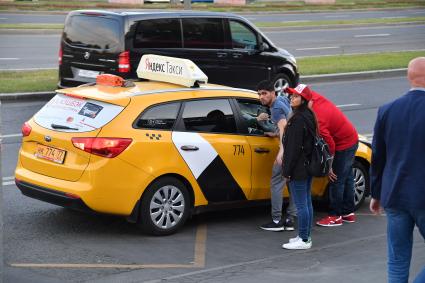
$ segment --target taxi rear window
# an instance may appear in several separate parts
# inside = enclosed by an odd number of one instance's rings
[[[36,123],[45,128],[58,131],[71,132],[86,132],[95,130],[101,128],[113,119],[122,111],[124,107],[115,105],[100,101],[67,96],[63,94],[58,94],[50,100],[40,111],[35,114],[34,119]]]

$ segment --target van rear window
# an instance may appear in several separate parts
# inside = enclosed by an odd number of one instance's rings
[[[64,41],[68,44],[77,47],[95,49],[112,49],[117,47],[120,42],[120,25],[119,21],[113,19],[96,16],[74,15],[76,16],[69,17],[64,28]]]
[[[45,128],[58,131],[73,132],[86,132],[95,130],[104,126],[117,116],[123,109],[123,107],[111,104],[105,102],[88,99],[84,99],[67,96],[63,94],[57,94],[41,109],[35,114],[34,119],[36,123]]]

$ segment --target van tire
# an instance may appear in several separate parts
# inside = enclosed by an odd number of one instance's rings
[[[282,73],[279,73],[274,77],[272,81],[276,92],[277,94],[281,94],[282,90],[291,85],[291,81],[287,75]]]
[[[139,225],[145,233],[153,235],[161,235],[159,236],[174,234],[186,221],[190,212],[190,199],[188,191],[185,185],[179,180],[175,178],[166,176],[157,180],[148,186],[147,190],[143,196],[141,202],[139,222]]]

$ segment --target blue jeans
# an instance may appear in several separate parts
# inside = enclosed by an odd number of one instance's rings
[[[358,147],[358,142],[355,145],[345,150],[340,151],[336,151],[332,165],[333,171],[337,176],[337,181],[329,183],[329,215],[333,216],[337,216],[346,215],[354,212],[354,178],[352,170],[353,160],[354,162],[355,153]]]
[[[290,192],[294,202],[297,210],[298,224],[298,234],[301,239],[306,240],[310,237],[313,220],[313,210],[311,196],[311,189],[312,177],[307,178],[309,179],[303,180],[292,180],[288,182]]]
[[[384,208],[387,216],[387,234],[388,256],[388,283],[407,283],[408,281],[410,264],[412,254],[413,236],[413,230],[416,224],[418,227],[421,235],[425,240],[425,209],[421,210],[407,210]],[[425,282],[425,266],[415,280],[414,283],[421,283]]]

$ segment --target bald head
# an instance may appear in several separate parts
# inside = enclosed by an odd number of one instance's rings
[[[409,62],[408,69],[408,79],[410,83],[411,87],[425,87],[425,57],[417,57]]]

